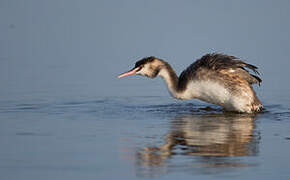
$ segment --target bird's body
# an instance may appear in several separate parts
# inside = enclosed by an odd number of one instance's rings
[[[210,103],[222,106],[228,111],[232,111],[250,113],[261,111],[263,107],[251,85],[255,83],[261,84],[261,80],[258,76],[251,74],[245,68],[251,69],[257,74],[256,67],[246,63],[235,57],[222,54],[212,53],[214,54],[208,54],[196,61],[181,73],[179,77],[177,77],[176,73],[168,63],[160,59],[153,57],[144,58],[136,63],[135,67],[130,71],[119,76],[120,78],[128,75],[137,74],[153,78],[159,75],[166,81],[169,91],[174,98],[181,99],[191,99],[195,98]]]

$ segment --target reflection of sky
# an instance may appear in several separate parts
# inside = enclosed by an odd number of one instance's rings
[[[269,88],[281,89],[280,84],[283,80],[287,82],[289,75],[287,71],[290,36],[289,9],[290,1],[191,1],[182,2],[172,1],[79,1],[63,0],[41,1],[33,0],[21,1],[1,0],[0,5],[0,82],[1,86],[0,93],[1,98],[23,97],[25,94],[61,96],[66,95],[78,96],[87,95],[144,95],[144,86],[153,92],[145,91],[149,95],[162,95],[166,93],[165,88],[158,80],[153,82],[141,79],[119,80],[115,78],[117,74],[130,68],[136,60],[142,57],[152,55],[166,59],[179,72],[197,58],[208,52],[222,52],[238,56],[260,67],[264,81],[260,94],[271,94]],[[131,89],[123,86],[134,84]],[[284,89],[290,87],[286,84],[282,85]]]

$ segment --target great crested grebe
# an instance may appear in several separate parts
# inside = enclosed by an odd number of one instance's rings
[[[195,98],[210,103],[222,106],[228,111],[232,111],[244,113],[252,113],[261,111],[263,107],[251,85],[257,83],[259,84],[263,81],[257,76],[249,73],[249,72],[246,68],[252,70],[255,74],[259,75],[256,66],[244,62],[237,57],[216,53],[207,54],[193,63],[181,73],[179,77],[178,77],[173,69],[166,61],[152,56],[150,57],[146,57],[136,62],[135,67],[129,71],[117,76],[120,78],[131,75],[139,75],[154,78],[158,75],[164,79],[172,96],[176,98],[186,100]]]

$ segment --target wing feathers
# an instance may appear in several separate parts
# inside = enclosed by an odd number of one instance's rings
[[[234,56],[231,56],[223,54],[215,53],[211,53],[213,54],[207,54],[202,57],[192,64],[185,70],[182,72],[179,78],[182,81],[187,81],[192,78],[196,77],[200,71],[204,70],[213,71],[217,72],[221,70],[234,69],[242,69],[244,73],[240,73],[240,77],[246,80],[251,84],[253,83],[257,83],[259,84],[259,86],[262,81],[260,77],[256,76],[261,74],[256,70],[258,69],[256,66],[249,64],[246,63],[240,59]],[[246,69],[249,69],[253,71],[256,75],[250,74],[248,70]],[[239,72],[241,71],[237,71],[237,73]]]

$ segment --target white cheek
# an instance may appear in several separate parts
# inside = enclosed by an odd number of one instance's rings
[[[147,76],[145,75],[149,74],[149,69],[148,71],[149,67],[148,65],[145,65],[141,70],[136,73],[138,75]]]
[[[143,75],[144,77],[144,73],[145,74],[143,69],[142,69],[135,74],[137,75]]]

